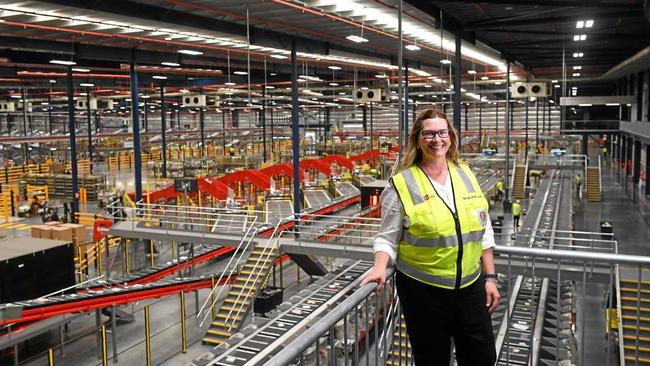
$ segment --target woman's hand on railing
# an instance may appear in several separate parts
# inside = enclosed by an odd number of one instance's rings
[[[361,287],[371,282],[377,282],[376,292],[379,294],[382,290],[384,286],[386,278],[386,266],[373,266],[373,267],[363,280],[361,281],[360,286]]]

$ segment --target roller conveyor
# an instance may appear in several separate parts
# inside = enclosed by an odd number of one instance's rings
[[[318,207],[323,207],[331,204],[331,199],[324,190],[305,190],[304,193],[307,206],[315,208]]]
[[[291,200],[285,199],[278,200],[272,199],[274,200],[266,200],[266,223],[273,223],[286,220],[288,218],[293,218],[293,208]]]
[[[349,182],[337,182],[336,184],[336,188],[340,195],[343,196],[352,196],[357,195],[360,193],[359,189]]]
[[[207,365],[214,366],[260,365],[281,350],[288,341],[297,336],[310,323],[324,314],[337,303],[356,290],[356,280],[371,268],[372,263],[367,261],[357,261],[327,275],[282,304],[273,312],[275,316],[265,324],[257,328],[249,326],[244,333],[230,338],[231,347],[216,347],[214,351],[218,355]]]

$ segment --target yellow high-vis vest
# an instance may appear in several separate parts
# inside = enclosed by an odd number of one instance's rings
[[[425,172],[417,164],[393,176],[391,180],[398,194],[406,215],[402,236],[398,245],[397,269],[409,277],[434,286],[450,289],[464,288],[473,283],[481,274],[482,240],[488,218],[488,204],[474,175],[466,164],[456,165],[448,160],[448,167],[456,209],[455,214],[440,197]]]

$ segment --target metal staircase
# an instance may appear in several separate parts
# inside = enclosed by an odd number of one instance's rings
[[[386,366],[409,366],[415,364],[412,355],[411,346],[409,342],[405,323],[400,307],[399,318],[395,327],[392,342],[392,346],[387,354]]]
[[[620,279],[620,315],[622,332],[621,339],[623,345],[625,361],[630,364],[650,364],[650,282],[632,280],[628,279]]]
[[[278,252],[276,246],[265,243],[255,245],[250,254],[238,273],[237,279],[228,292],[221,306],[214,314],[214,319],[206,335],[203,339],[204,344],[220,345],[238,331],[252,307],[253,302],[258,293],[260,292],[273,265],[278,256]]]
[[[515,199],[521,199],[525,198],[525,193],[527,170],[527,164],[525,165],[515,165],[513,174],[512,193],[512,197]]]
[[[601,202],[601,178],[600,157],[598,161],[598,166],[588,166],[586,170],[586,180],[587,200],[590,202]]]

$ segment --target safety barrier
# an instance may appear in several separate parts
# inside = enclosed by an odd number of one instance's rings
[[[9,166],[0,169],[0,183],[4,184],[17,182],[23,179],[26,175],[31,173],[36,174],[46,174],[50,172],[50,164],[27,164],[29,165]]]
[[[97,219],[103,219],[107,218],[105,216],[94,213],[82,212],[76,212],[75,215],[75,222],[81,225],[93,227]]]
[[[31,199],[35,196],[40,200],[44,199],[45,201],[49,200],[49,189],[47,185],[29,185],[29,183],[26,187],[26,191],[27,199]]]

